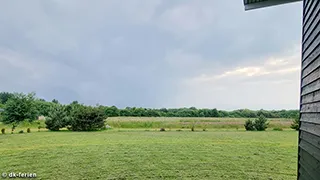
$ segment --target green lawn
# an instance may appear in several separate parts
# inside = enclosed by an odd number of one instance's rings
[[[297,164],[297,132],[289,130],[281,131],[251,132],[231,130],[226,131],[220,130],[215,130],[192,132],[190,130],[161,132],[152,130],[148,131],[134,129],[130,130],[123,129],[119,133],[118,129],[96,132],[70,132],[66,131],[58,132],[38,132],[34,131],[28,134],[10,134],[0,135],[0,172],[22,172],[37,173],[37,179],[76,179],[198,179],[205,179],[214,180],[225,179],[229,180],[268,179],[295,179]]]

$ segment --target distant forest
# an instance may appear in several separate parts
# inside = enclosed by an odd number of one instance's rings
[[[231,111],[219,110],[215,108],[213,109],[198,109],[194,107],[186,108],[163,108],[159,109],[136,107],[127,107],[123,109],[118,108],[115,106],[108,106],[96,105],[100,108],[103,108],[106,116],[109,117],[125,116],[142,117],[219,117],[242,118],[256,118],[262,115],[268,118],[296,118],[299,114],[299,110],[258,110],[240,109]],[[49,113],[51,108],[56,104],[60,104],[58,100],[54,99],[51,101],[47,101],[43,99],[37,98],[35,93],[29,93],[27,96],[32,99],[33,103],[28,105],[33,107],[38,116],[47,116]],[[23,95],[20,93],[0,92],[0,108],[5,110],[7,102],[14,100],[14,95]],[[79,104],[78,100],[64,106],[68,106],[74,104]]]

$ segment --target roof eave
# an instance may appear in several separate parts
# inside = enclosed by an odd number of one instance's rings
[[[255,9],[268,7],[271,6],[279,5],[283,4],[296,2],[301,1],[303,0],[268,0],[266,1],[259,2],[253,3],[249,3],[245,4],[245,10],[248,11],[246,10],[251,10]]]

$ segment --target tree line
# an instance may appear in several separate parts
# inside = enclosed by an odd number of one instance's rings
[[[121,109],[114,106],[107,106],[97,105],[95,106],[86,106],[87,107],[93,107],[98,108],[103,112],[106,117],[128,116],[139,117],[219,117],[242,118],[257,118],[261,116],[268,118],[296,118],[299,114],[299,110],[258,110],[240,109],[231,111],[217,110],[216,108],[212,109],[198,109],[194,107],[186,108],[162,108],[158,109],[152,108],[128,107]],[[1,114],[2,114],[2,121],[6,123],[10,123],[16,121],[22,121],[26,119],[34,120],[39,116],[49,116],[52,110],[59,105],[67,109],[75,105],[85,106],[85,105],[81,104],[77,101],[73,101],[72,103],[64,105],[58,102],[58,100],[54,99],[51,101],[47,101],[43,99],[37,98],[35,93],[30,93],[26,94],[20,93],[0,92],[0,108],[4,110]],[[6,116],[10,111],[13,113],[9,116]]]

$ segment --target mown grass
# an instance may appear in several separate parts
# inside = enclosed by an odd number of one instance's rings
[[[136,129],[123,129],[123,131],[112,130],[95,132],[71,132],[67,131],[57,132],[36,132],[20,134],[12,134],[0,135],[0,168],[2,172],[24,172],[37,173],[37,179],[155,179],[235,179],[239,180],[258,179],[295,179],[297,163],[297,131],[268,131],[264,132],[226,131],[216,131],[210,130],[205,132],[175,131],[164,132],[154,131],[140,131]]]

